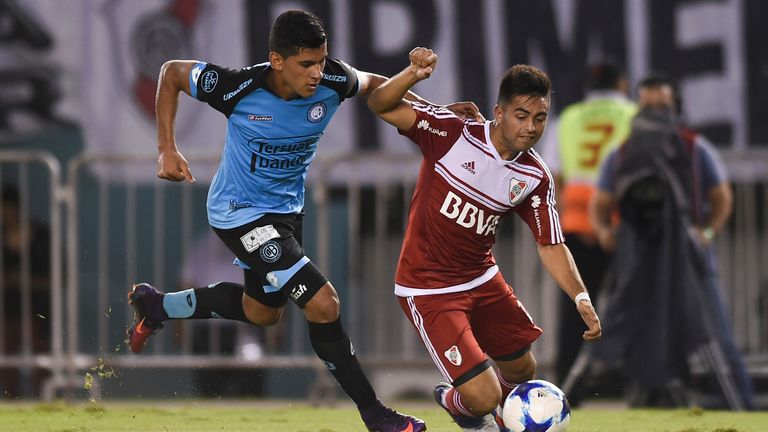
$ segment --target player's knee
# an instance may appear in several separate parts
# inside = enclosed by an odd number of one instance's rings
[[[497,408],[500,402],[502,393],[499,385],[496,382],[495,385],[488,385],[480,391],[468,392],[462,392],[460,388],[459,392],[461,395],[463,404],[476,416],[481,416],[490,413]]]
[[[246,312],[246,317],[254,324],[261,326],[267,327],[275,325],[280,319],[282,314],[282,308],[266,313],[257,314]]]
[[[506,381],[517,383],[521,383],[533,379],[535,375],[537,367],[537,362],[532,353],[528,352],[527,354],[516,361],[506,365],[502,369],[501,371]]]
[[[266,327],[275,325],[281,319],[283,308],[281,307],[277,308],[267,307],[253,300],[249,301],[244,296],[243,305],[244,313],[247,319],[253,324]]]
[[[338,319],[340,311],[340,302],[337,294],[331,283],[326,283],[309,301],[305,306],[304,310],[308,321],[318,323],[326,323],[335,321]]]
[[[459,393],[463,404],[467,408],[476,416],[481,416],[492,412],[499,404],[502,394],[501,389],[497,375],[492,368],[488,368],[473,378],[457,387]]]

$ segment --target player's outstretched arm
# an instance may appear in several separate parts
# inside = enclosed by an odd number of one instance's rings
[[[467,120],[467,119],[482,122],[486,120],[474,102],[468,101],[463,101],[442,105],[431,102],[423,98],[409,89],[402,98],[411,102],[418,102],[422,104],[443,107],[449,110],[461,118]],[[357,95],[367,97],[374,90],[386,81],[387,77],[380,75],[367,72],[358,71],[360,83],[360,89]]]
[[[588,341],[600,340],[601,334],[601,326],[599,318],[588,296],[586,288],[581,278],[570,251],[564,243],[548,245],[538,245],[538,251],[544,267],[566,294],[575,301],[578,295],[580,299],[576,303],[576,307],[588,329],[583,334],[583,338]]]
[[[603,191],[598,189],[590,200],[589,209],[589,216],[590,222],[594,228],[600,245],[603,249],[609,252],[613,252],[615,248],[615,238],[614,229],[612,225],[611,216],[615,204],[613,197],[609,192]]]
[[[428,48],[418,47],[412,50],[409,55],[410,62],[409,66],[391,78],[382,83],[372,91],[368,99],[368,107],[376,114],[384,120],[402,130],[409,130],[416,120],[416,113],[412,108],[410,102],[404,99],[410,88],[418,82],[428,78],[434,70],[437,62],[437,55]]]
[[[191,96],[189,77],[191,69],[198,62],[191,60],[171,60],[163,64],[160,71],[156,96],[156,116],[158,131],[158,150],[159,154],[157,175],[161,178],[172,181],[181,181],[185,180],[191,183],[196,180],[191,172],[187,161],[178,149],[175,140],[175,132],[174,128],[179,99],[179,93],[183,91]]]

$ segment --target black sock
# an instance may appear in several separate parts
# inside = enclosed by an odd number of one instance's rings
[[[244,289],[243,285],[227,282],[220,282],[212,286],[197,288],[166,294],[163,303],[164,307],[170,318],[181,318],[198,319],[221,318],[251,323],[246,317],[243,310],[242,299]]]
[[[310,342],[317,355],[327,366],[345,392],[356,404],[361,409],[365,409],[376,403],[376,395],[369,381],[354,354],[352,344],[343,329],[339,318],[335,322],[318,324],[308,321]]]

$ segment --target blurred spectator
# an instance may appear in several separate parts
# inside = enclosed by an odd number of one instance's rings
[[[2,251],[0,274],[0,291],[3,319],[2,326],[4,346],[0,346],[0,353],[15,355],[38,353],[50,350],[50,330],[48,322],[50,305],[50,256],[49,241],[50,237],[48,227],[41,223],[30,219],[22,207],[18,190],[10,185],[2,188],[2,210],[0,214]],[[30,396],[37,394],[43,377],[42,372],[32,374],[30,369],[19,370],[6,368],[0,370],[0,389],[4,397]],[[24,346],[23,329],[25,318],[29,319],[31,342],[30,346]],[[26,300],[30,304],[29,316],[25,317],[23,310]]]
[[[621,359],[629,390],[629,403],[634,406],[657,405],[687,405],[690,386],[688,360],[694,354],[700,355],[716,378],[725,404],[733,409],[753,409],[751,382],[736,347],[720,295],[711,243],[729,217],[732,206],[731,190],[718,156],[702,136],[682,127],[677,117],[679,104],[672,81],[659,77],[650,77],[639,84],[639,114],[633,119],[631,136],[621,148],[611,153],[601,169],[597,192],[592,203],[592,220],[601,245],[608,250],[615,250],[614,260],[615,284],[604,313],[605,339],[593,348],[600,359]],[[618,209],[620,221],[615,229],[611,222],[613,209]]]
[[[567,106],[563,111],[559,120],[556,139],[557,150],[547,161],[555,177],[557,184],[559,211],[566,241],[585,284],[594,298],[598,298],[608,266],[609,256],[599,246],[588,215],[588,204],[594,192],[601,162],[614,149],[624,142],[629,135],[630,123],[637,110],[635,104],[626,97],[628,84],[623,70],[615,64],[605,61],[590,66],[587,71],[586,96],[583,101]],[[560,296],[557,358],[556,363],[557,380],[561,381],[565,379],[582,345],[581,333],[585,330],[581,318],[568,297]],[[580,397],[576,394],[569,394],[571,404],[577,404]],[[581,390],[584,386],[578,386],[573,390]]]

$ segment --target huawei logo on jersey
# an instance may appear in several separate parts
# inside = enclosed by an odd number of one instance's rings
[[[465,202],[457,195],[449,190],[440,209],[440,213],[464,228],[471,229],[477,234],[486,236],[492,234],[494,235],[501,216],[492,214],[486,215],[484,210],[479,208],[470,202]]]
[[[475,167],[475,161],[469,161],[471,162],[466,162],[461,164],[460,166],[468,171],[472,174],[476,174]]]
[[[422,129],[426,131],[428,131],[439,136],[443,137],[447,136],[447,132],[442,130],[437,129],[430,126],[429,121],[425,119],[424,119],[417,123],[417,129]]]

